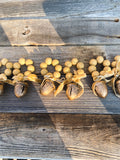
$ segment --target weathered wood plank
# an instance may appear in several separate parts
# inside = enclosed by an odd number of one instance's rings
[[[5,158],[6,157],[13,158],[17,157],[18,158],[34,158],[57,159],[61,159],[63,160],[68,159],[70,160],[75,159],[75,160],[82,159],[94,159],[98,160],[105,159],[103,160],[112,159],[116,159],[116,160],[120,159],[120,115],[82,115],[78,114],[74,115],[62,114],[50,114],[52,115],[46,114],[0,114],[0,156]]]
[[[120,17],[120,4],[119,0],[112,1],[110,0],[100,0],[98,1],[92,0],[86,1],[88,0],[81,1],[83,0],[66,0],[68,1],[60,0],[54,0],[54,2],[50,0],[23,0],[25,1],[17,0],[18,1],[12,0],[1,0],[0,3],[0,18],[4,18],[2,19],[9,18],[36,17],[58,17],[71,16],[89,17]]]
[[[105,99],[101,99],[93,95],[91,88],[92,80],[90,76],[88,76],[87,79],[83,80],[83,82],[85,86],[85,91],[84,95],[80,98],[74,101],[69,101],[65,95],[65,91],[62,91],[57,97],[53,97],[52,93],[50,96],[45,97],[40,95],[39,90],[39,84],[30,84],[27,95],[21,99],[17,99],[14,95],[13,91],[13,87],[8,85],[5,86],[5,93],[0,98],[0,112],[25,113],[80,113],[88,113],[111,114],[119,114],[120,112],[120,106],[119,108],[120,99],[116,98],[111,88],[109,88],[109,93],[107,98]],[[35,62],[36,72],[38,75],[40,72],[39,64],[47,57],[50,56],[53,58],[57,58],[59,59],[61,64],[63,65],[66,60],[67,59],[71,59],[76,56],[79,60],[84,62],[85,64],[85,70],[88,74],[87,70],[88,64],[89,59],[97,56],[98,55],[103,55],[106,57],[112,57],[110,58],[112,61],[113,56],[119,54],[120,48],[119,44],[114,46],[53,46],[39,47],[35,46],[27,47],[0,47],[0,59],[4,57],[7,57],[10,61],[14,62],[20,58],[20,57],[31,58]]]
[[[63,18],[43,19],[39,19],[17,20],[6,20],[0,21],[0,45],[4,46],[9,45],[62,45],[83,45],[92,44],[90,45],[96,44],[100,45],[105,44],[120,44],[120,23],[118,22],[114,22],[114,18],[107,19],[103,18],[97,19],[99,18],[92,18],[94,19],[89,18],[85,19],[86,18],[80,18],[79,16],[77,17]]]

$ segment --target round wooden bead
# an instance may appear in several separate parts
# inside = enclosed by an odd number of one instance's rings
[[[44,62],[43,61],[40,65],[40,68],[44,69],[42,68],[47,68],[47,64]]]
[[[25,65],[26,60],[24,59],[26,58],[20,58],[19,61],[20,66],[21,65]]]
[[[52,63],[52,58],[49,57],[45,59],[45,63],[48,65],[51,65]]]
[[[79,69],[83,69],[84,67],[84,63],[82,62],[78,62],[77,65],[78,70]]]
[[[59,60],[55,59],[52,61],[52,65],[55,66],[59,64]]]
[[[88,70],[91,74],[93,71],[96,71],[96,66],[90,66],[89,65]]]
[[[13,68],[13,63],[11,62],[7,62],[6,64],[6,68],[10,69]]]
[[[95,59],[91,59],[89,62],[90,65],[92,65],[96,66],[97,64],[97,60]]]
[[[5,64],[9,61],[8,60],[7,58],[3,58],[1,61],[2,65],[7,65]]]
[[[62,70],[62,66],[60,65],[56,65],[55,68],[56,71],[60,72]]]
[[[53,73],[53,76],[56,78],[60,78],[61,75],[59,71],[58,73],[57,71]]]
[[[30,59],[27,59],[25,63],[26,63],[27,66],[30,65],[34,64],[32,63],[34,62]]]
[[[12,73],[11,69],[5,69],[4,73],[5,73],[6,76],[10,76]]]
[[[103,66],[107,67],[110,66],[110,61],[108,60],[104,60],[103,62]]]
[[[72,65],[76,65],[78,63],[78,59],[77,58],[73,58],[71,61]]]
[[[97,59],[97,63],[99,64],[103,63],[104,59],[103,56],[98,56]]]
[[[72,65],[73,64],[69,61],[66,61],[65,64],[65,66],[70,68]]]
[[[111,63],[111,65],[113,68],[116,67],[116,63],[118,62],[114,61]]]
[[[41,75],[43,75],[43,76],[47,74],[48,72],[48,70],[46,69],[42,69],[41,71]]]
[[[27,68],[28,71],[33,72],[35,71],[35,67],[33,65],[29,65]]]
[[[119,61],[120,59],[120,55],[118,55],[114,57],[114,59],[115,61]]]
[[[68,67],[64,67],[63,70],[64,75],[65,74],[69,72],[70,72],[70,68]]]
[[[92,73],[92,77],[96,77],[99,76],[99,72],[97,71],[93,71]]]
[[[67,73],[65,77],[67,78],[65,79],[71,79],[73,75],[72,74],[70,71],[69,73]]]
[[[22,68],[21,67],[19,63],[17,62],[13,64],[13,68],[18,69]]]

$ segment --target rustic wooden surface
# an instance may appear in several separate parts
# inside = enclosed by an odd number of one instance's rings
[[[39,84],[33,84],[29,83],[29,87],[28,92],[25,97],[19,99],[14,96],[14,87],[9,85],[5,85],[5,93],[0,98],[0,112],[25,113],[81,113],[88,113],[111,114],[119,114],[120,112],[120,106],[119,108],[120,99],[115,96],[111,88],[108,87],[109,93],[107,98],[105,99],[101,99],[95,96],[92,92],[91,87],[92,83],[92,79],[90,75],[85,79],[83,81],[85,88],[85,92],[83,96],[82,97],[78,99],[70,102],[66,96],[65,91],[64,89],[56,98],[52,94],[48,96],[41,96],[39,92]],[[85,64],[85,70],[88,74],[87,68],[89,59],[98,55],[103,55],[108,58],[112,61],[114,56],[118,54],[119,54],[120,49],[120,45],[117,45],[113,46],[60,46],[38,47],[37,46],[25,47],[0,47],[0,59],[4,57],[8,58],[9,60],[13,62],[18,61],[19,57],[32,58],[35,63],[36,68],[36,72],[39,76],[40,70],[39,65],[48,55],[52,57],[53,58],[57,58],[59,59],[61,64],[63,65],[66,59],[67,59],[71,60],[73,57],[77,57],[80,61],[82,60]],[[3,69],[5,68],[1,68],[1,74]]]
[[[118,0],[98,0],[100,1],[92,0],[88,0],[90,1],[84,0],[85,1],[79,0],[66,0],[68,1],[60,0],[54,0],[54,2],[50,0],[23,0],[25,1],[17,0],[18,1],[12,0],[1,0],[0,3],[0,15],[1,19],[20,18],[27,17],[25,18],[34,17],[32,18],[39,17],[61,17],[66,16],[70,17],[72,15],[83,17],[120,17],[120,11],[119,13],[120,7],[120,1]]]
[[[78,159],[94,159],[99,160],[103,159],[108,160],[106,159],[116,160],[120,159],[120,115],[91,115],[69,114],[10,114],[0,114],[0,156],[5,157],[13,158],[13,156],[19,158],[35,158],[56,159],[60,159],[62,160],[67,159],[71,160]]]
[[[65,91],[62,91],[55,99],[53,95],[45,97],[41,96],[39,92],[39,84],[29,84],[28,94],[24,97],[18,100],[14,95],[12,86],[6,85],[4,95],[0,97],[0,112],[3,112],[7,114],[0,113],[0,157],[7,158],[28,158],[47,159],[52,160],[56,159],[63,160],[67,159],[71,160],[90,159],[101,160],[116,159],[114,160],[120,159],[120,116],[115,114],[120,114],[119,99],[115,97],[110,87],[108,97],[104,100],[94,96],[91,90],[92,79],[89,74],[87,79],[83,80],[85,87],[85,94],[80,98],[74,101],[69,101],[65,95]],[[120,16],[120,0],[98,0],[100,1],[91,0],[87,1],[75,0],[54,0],[54,4],[52,0],[16,0],[0,0],[0,58],[7,57],[10,61],[14,62],[21,57],[30,58],[34,60],[36,68],[36,74],[40,73],[39,63],[49,56],[59,59],[61,64],[64,64],[65,60],[73,57],[77,57],[85,63],[85,70],[88,75],[87,67],[89,59],[97,56],[98,55],[103,55],[112,61],[114,56],[120,53],[120,24],[119,20]],[[53,113],[68,113],[66,114],[51,114]],[[68,114],[70,113],[81,113],[79,114]],[[94,114],[105,114],[103,115],[92,115]],[[3,71],[4,67],[0,69]]]
[[[0,20],[0,45],[4,46],[9,45],[85,45],[90,44],[88,45],[113,44],[120,44],[120,22],[114,22],[115,18],[81,18],[78,16],[74,17],[72,17],[54,18],[47,19],[41,18],[43,19],[38,19],[16,20]]]

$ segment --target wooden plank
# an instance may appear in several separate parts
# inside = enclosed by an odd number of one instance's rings
[[[85,88],[85,92],[83,96],[80,98],[74,101],[69,101],[67,98],[64,90],[56,97],[54,97],[52,93],[50,96],[45,97],[40,95],[39,90],[39,84],[33,84],[29,83],[29,87],[28,92],[26,96],[20,99],[19,99],[14,96],[13,90],[13,86],[6,85],[5,88],[5,93],[0,98],[0,112],[24,113],[88,113],[111,114],[120,114],[120,106],[119,108],[120,99],[116,97],[115,96],[111,88],[108,88],[109,92],[108,97],[105,99],[101,99],[92,94],[92,89],[91,91],[92,80],[90,76],[89,76],[84,80],[82,80],[84,84]],[[82,60],[85,64],[85,70],[88,75],[87,68],[89,59],[97,56],[98,55],[104,55],[105,57],[109,57],[113,58],[113,56],[119,54],[120,48],[119,44],[114,46],[59,46],[39,47],[35,46],[27,47],[0,47],[0,59],[4,57],[8,58],[10,61],[14,62],[20,58],[21,57],[30,58],[34,61],[36,69],[36,73],[39,74],[40,72],[39,64],[43,61],[44,61],[46,57],[50,56],[53,58],[55,58],[59,59],[62,66],[67,59],[71,60],[73,57],[77,57],[81,62]],[[49,70],[52,71],[54,70]]]
[[[116,160],[120,159],[120,126],[119,128],[120,120],[120,115],[90,115],[70,114],[72,115],[66,114],[7,114],[0,114],[0,156],[5,158],[10,157],[8,158],[13,158],[17,157],[18,159],[27,158],[41,158],[57,160],[58,159],[64,160],[69,159],[69,160],[76,159],[74,160],[82,159],[86,160],[90,159],[92,160],[94,159],[99,160],[103,159],[105,160],[109,159],[111,160],[116,159]]]
[[[119,27],[120,29],[120,23],[114,21],[114,18],[95,18],[85,18],[81,18],[78,16],[76,17],[61,18],[43,19],[39,19],[17,20],[1,20],[0,23],[0,45],[4,46],[13,45],[44,45],[91,45],[96,44],[94,45],[111,44],[120,44],[120,32]]]
[[[119,0],[112,1],[110,0],[98,0],[100,1],[91,0],[87,1],[87,0],[82,1],[80,0],[66,0],[68,1],[60,0],[54,0],[54,2],[53,2],[50,0],[23,0],[25,1],[17,0],[18,1],[12,0],[1,0],[0,3],[0,19],[11,18],[15,19],[13,18],[38,17],[58,17],[71,16],[89,17],[120,17],[120,11],[119,13],[120,8],[120,4]]]

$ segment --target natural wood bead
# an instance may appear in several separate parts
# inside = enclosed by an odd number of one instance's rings
[[[92,77],[96,77],[99,76],[99,72],[97,71],[93,71],[92,73]]]
[[[64,75],[65,74],[69,72],[70,72],[70,68],[68,67],[64,67],[63,70]]]
[[[71,61],[72,65],[76,65],[78,63],[78,59],[77,58],[73,58]]]
[[[79,75],[84,73],[84,70],[83,69],[79,69],[78,71],[77,69],[77,74]]]
[[[70,68],[72,65],[73,64],[69,61],[66,61],[65,64],[65,66]]]
[[[6,76],[10,76],[12,73],[11,69],[5,69],[4,73],[5,73]]]
[[[6,64],[6,68],[10,69],[13,68],[13,63],[11,62],[7,62]]]
[[[35,67],[33,65],[29,65],[27,68],[28,71],[33,72],[35,71]]]
[[[16,75],[20,73],[20,70],[18,69],[14,69],[13,71],[13,75]]]
[[[56,71],[60,72],[62,70],[62,66],[60,65],[56,65],[55,68]]]
[[[98,64],[99,64],[103,63],[104,59],[103,56],[98,56],[97,59],[96,59]]]
[[[66,79],[71,79],[73,75],[72,74],[70,71],[69,73],[68,73],[65,75]]]
[[[8,60],[7,58],[3,58],[1,61],[2,65],[7,65],[5,64],[9,61]]]
[[[57,71],[53,73],[53,76],[56,78],[60,78],[61,75],[59,71],[58,73]]]
[[[40,65],[40,67],[41,69],[46,68],[47,68],[47,64],[44,62],[43,61]]]
[[[25,65],[26,60],[24,59],[26,58],[20,58],[19,61],[20,65]]]
[[[52,65],[55,66],[59,64],[59,60],[55,59],[52,61]]]
[[[110,66],[110,61],[108,60],[104,60],[103,62],[103,66],[107,67]]]
[[[52,58],[49,57],[45,59],[45,63],[48,65],[51,65],[52,63]]]
[[[50,72],[48,72],[47,75],[51,77],[53,77],[53,74]]]
[[[105,73],[106,72],[102,70],[100,73],[101,76],[102,74],[102,77]]]
[[[48,70],[46,69],[42,69],[41,71],[41,75],[43,75],[43,76],[47,74],[48,72]]]
[[[97,64],[97,60],[95,59],[91,59],[89,62],[90,65],[92,65],[96,66]]]
[[[119,61],[120,59],[120,55],[118,55],[114,57],[114,59],[115,61]]]
[[[30,65],[34,64],[32,63],[34,62],[30,59],[27,59],[25,63],[26,63],[27,66]]]
[[[22,68],[21,67],[19,63],[17,62],[13,64],[13,68],[18,69]]]
[[[90,66],[89,65],[88,70],[91,74],[93,71],[96,71],[96,66]]]
[[[25,71],[24,74],[26,76],[30,75],[32,73],[29,71]]]
[[[78,62],[77,65],[78,70],[79,69],[83,69],[84,67],[84,63],[82,62]]]
[[[113,61],[111,64],[111,65],[113,68],[116,67],[116,61]]]
[[[104,67],[103,70],[106,71],[111,71],[111,67]]]
[[[22,78],[24,77],[24,74],[23,73],[19,73],[18,76]]]

